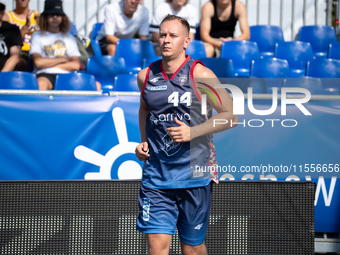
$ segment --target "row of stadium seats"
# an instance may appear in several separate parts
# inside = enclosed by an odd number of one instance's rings
[[[75,72],[65,74],[58,74],[56,78],[55,86],[55,90],[63,90],[96,91],[96,80],[94,76],[90,74]],[[36,75],[28,72],[13,71],[11,72],[4,72],[0,73],[0,78],[1,82],[0,89],[13,89],[34,90],[38,90],[38,85]],[[137,83],[137,79],[136,74],[117,74],[114,79],[114,87],[113,91],[139,91]]]
[[[299,31],[298,36],[298,41],[306,42],[310,43],[313,53],[314,57],[327,57],[328,48],[330,44],[337,42],[336,32],[332,26],[318,25],[313,25],[309,26],[302,26]],[[282,29],[278,26],[270,25],[255,25],[250,27],[250,40],[257,43],[260,55],[264,57],[273,57],[276,43],[285,41]],[[103,23],[94,23],[92,31],[90,37],[95,44],[95,38],[102,27]],[[194,39],[200,40],[199,35]],[[199,32],[199,25],[196,30]]]
[[[308,89],[313,94],[323,95],[328,94],[339,95],[339,85],[337,80],[326,78],[305,77],[295,78],[285,78],[281,76],[277,76],[274,80],[273,78],[260,77],[261,75],[259,70],[254,71],[254,75],[246,78],[237,78],[233,77],[220,79],[222,84],[232,84],[237,86],[245,93],[247,93],[248,86],[252,88],[254,93],[272,93],[273,86],[278,88],[278,93],[280,93],[282,87],[298,87]],[[77,90],[96,91],[96,80],[94,76],[90,74],[75,72],[67,74],[59,74],[56,79],[55,90]],[[1,85],[0,89],[21,89],[38,90],[38,86],[36,77],[33,73],[13,71],[14,72],[8,72],[0,73]],[[139,90],[137,82],[137,74],[117,74],[114,79],[111,91],[138,92]],[[255,74],[259,75],[257,78]]]
[[[156,55],[152,43],[149,41],[145,41],[138,39],[122,39],[117,44],[116,56],[124,59],[127,72],[132,73],[138,73],[141,69],[146,67],[152,62],[161,58]],[[297,41],[286,42],[282,41],[276,43],[272,57],[287,60],[291,71],[290,77],[300,77],[306,75],[307,62],[316,59],[324,59],[322,58],[316,58],[313,53],[311,45],[307,42]],[[248,41],[229,41],[222,44],[221,54],[221,58],[231,59],[233,62],[234,71],[236,76],[250,76],[250,67],[251,61],[256,60],[262,57],[256,42]],[[195,59],[207,58],[206,57],[203,41],[193,40],[189,45],[186,51],[186,53]],[[333,59],[340,59],[340,42],[336,42],[328,46],[328,58]],[[265,58],[269,58],[268,54]]]

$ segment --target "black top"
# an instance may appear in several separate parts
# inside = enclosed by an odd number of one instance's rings
[[[210,36],[214,38],[224,37],[225,38],[234,36],[235,27],[237,22],[237,19],[234,14],[235,10],[235,4],[236,0],[232,0],[232,8],[231,13],[229,19],[223,22],[219,20],[217,13],[217,7],[216,0],[213,0],[212,2],[214,6],[214,15],[211,19],[211,27]]]
[[[22,39],[19,28],[18,26],[14,25],[4,21],[2,21],[2,25],[0,27],[0,70],[2,69],[5,64],[5,63],[10,56],[10,48],[15,45],[16,45],[21,48],[23,40]]]

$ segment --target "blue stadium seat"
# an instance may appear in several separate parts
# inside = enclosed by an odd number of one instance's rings
[[[223,84],[230,84],[236,86],[241,89],[243,93],[248,93],[248,87],[252,88],[252,93],[255,94],[266,94],[267,90],[265,80],[264,78],[252,77],[236,77],[232,78],[223,78],[219,81]]]
[[[340,60],[328,59],[313,59],[307,63],[307,67],[306,76],[316,77],[321,78],[340,78]]]
[[[328,59],[329,58],[322,59],[318,58],[310,61],[307,64],[306,76],[321,78],[322,83],[326,93],[329,94],[334,94],[338,95],[339,93],[340,86],[339,82],[340,74],[340,60]]]
[[[92,48],[95,55],[96,56],[101,56],[102,54],[100,46],[98,41],[94,39],[90,39],[91,45]]]
[[[72,22],[70,22],[70,26],[69,33],[73,35],[77,34],[77,29],[74,23]]]
[[[73,73],[63,74],[58,74],[56,77],[55,86],[55,90],[80,90],[93,91],[97,91],[95,77],[92,75],[83,73],[71,72]]]
[[[277,87],[279,93],[282,86],[284,78],[290,78],[290,71],[289,66],[287,60],[282,59],[270,58],[264,58],[262,59],[253,60],[251,65],[250,72],[250,76],[255,77],[265,78],[266,87],[268,92],[272,94],[272,88]]]
[[[276,44],[274,56],[276,58],[283,59],[287,59],[290,69],[291,73],[291,77],[301,77],[305,76],[307,62],[313,59],[313,52],[311,47],[308,42],[296,41],[289,42],[279,42]]]
[[[143,69],[150,66],[150,64],[162,58],[161,56],[149,56],[143,59],[143,65],[142,67]]]
[[[218,78],[235,77],[235,73],[232,60],[231,59],[219,58],[200,58],[199,60],[208,68],[212,70]]]
[[[283,31],[282,31],[281,27],[277,26],[269,25],[257,25],[253,26],[250,26],[250,41],[252,41],[256,42],[259,50],[260,55],[264,57],[273,57],[274,53],[275,44],[278,42],[284,41]]]
[[[135,92],[133,91],[138,92],[140,91],[138,87],[137,78],[137,74],[120,74],[115,77],[114,87],[114,91]]]
[[[302,26],[299,31],[298,41],[310,42],[315,57],[326,58],[328,50],[329,44],[336,42],[337,40],[336,34],[334,28],[331,26],[317,25],[315,25],[311,26]]]
[[[90,37],[91,39],[95,39],[95,38],[98,34],[98,33],[101,29],[101,28],[103,25],[103,23],[97,22],[99,23],[95,23],[92,28],[91,36]]]
[[[265,59],[261,59],[253,60],[251,66],[250,72],[250,76],[266,78],[285,78],[290,77],[290,73],[289,66],[287,60],[274,58],[263,58]]]
[[[122,39],[117,42],[116,49],[116,56],[124,58],[127,70],[130,73],[138,73],[141,69],[143,65],[143,59],[150,56],[156,56],[155,50],[152,42],[148,40],[144,40],[138,39],[132,38],[134,39]]]
[[[20,89],[37,90],[39,89],[37,81],[36,75],[28,72],[14,71],[10,72],[0,72],[0,78],[1,82],[0,85],[0,89]]]
[[[204,58],[206,57],[206,53],[205,49],[204,44],[202,41],[198,40],[191,40],[191,41],[187,49],[186,50],[186,54],[190,56],[191,58],[195,59]]]
[[[260,56],[256,42],[244,41],[228,41],[222,43],[221,52],[221,58],[225,58],[233,60],[234,71],[235,69],[235,75],[241,77],[239,76],[245,77],[249,76],[251,61],[260,58]]]
[[[325,92],[320,78],[307,77],[305,76],[306,77],[294,78],[288,78],[284,80],[283,87],[287,87],[304,88],[308,90],[311,94],[324,94]]]
[[[335,42],[329,45],[329,46],[327,58],[340,60],[340,42]]]
[[[87,58],[86,73],[94,75],[96,80],[101,83],[102,90],[105,94],[113,90],[114,81],[114,77],[119,74],[127,73],[125,65],[125,59],[114,56],[104,55],[106,56],[94,56]]]

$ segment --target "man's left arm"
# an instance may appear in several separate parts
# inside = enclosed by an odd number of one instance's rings
[[[232,100],[228,92],[223,88],[214,89],[217,93],[221,100],[221,103],[217,98],[215,101],[209,96],[207,96],[207,103],[213,107],[217,112],[217,114],[205,122],[199,125],[192,127],[187,126],[186,124],[176,119],[175,118],[175,122],[180,126],[176,127],[171,127],[167,129],[171,138],[176,142],[186,142],[200,136],[216,133],[229,129],[236,126],[238,121],[237,115],[233,115],[233,105]],[[206,90],[208,86],[215,87],[215,84],[220,84],[219,80],[213,72],[209,69],[199,64],[194,69],[195,84],[199,87],[201,83],[209,85],[207,86],[203,85]],[[226,124],[220,125],[214,125],[215,121],[219,119],[223,119]],[[200,95],[202,95],[201,90],[197,90]]]
[[[242,2],[238,1],[236,1],[235,6],[235,15],[238,20],[241,32],[241,35],[233,39],[234,40],[249,40],[250,38],[250,30],[247,17],[247,12],[246,7]]]

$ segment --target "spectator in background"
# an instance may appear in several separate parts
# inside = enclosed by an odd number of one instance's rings
[[[141,5],[139,0],[123,0],[123,1],[114,3],[107,6],[105,9],[104,25],[103,25],[96,38],[99,42],[103,55],[115,55],[116,47],[117,42],[121,39],[134,38],[138,32],[140,39],[147,39],[149,23],[148,9]]]
[[[193,40],[195,36],[196,31],[195,27],[197,26],[198,22],[198,13],[196,7],[188,3],[189,0],[168,0],[164,3],[158,5],[154,12],[153,18],[151,24],[149,31],[151,32],[152,37],[152,41],[154,44],[157,55],[160,55],[159,38],[159,30],[160,24],[165,17],[169,14],[178,16],[183,18],[187,20],[190,26],[190,32],[189,37]]]
[[[250,31],[247,18],[247,11],[245,5],[241,2],[237,0],[212,0],[205,3],[202,8],[202,15],[200,25],[200,30],[201,40],[205,42],[205,46],[207,57],[220,57],[220,52],[223,41],[236,40],[249,40],[250,36]],[[242,34],[238,37],[234,38],[235,27],[238,20],[240,28]]]
[[[35,32],[32,37],[30,51],[29,53],[33,60],[35,67],[34,73],[37,75],[39,89],[44,90],[49,90],[54,89],[54,86],[56,75],[62,73],[68,73],[74,71],[78,71],[80,67],[80,63],[79,61],[80,53],[75,38],[69,33],[70,21],[63,11],[62,6],[62,2],[59,0],[46,0],[43,13],[41,14],[39,22],[40,31]]]
[[[2,3],[0,3],[0,68],[1,72],[12,71],[14,70],[16,65],[18,64],[19,60],[20,47],[22,46],[22,39],[20,33],[20,31],[18,27],[2,20],[5,13],[5,5]]]
[[[29,10],[29,4],[30,0],[16,0],[16,6],[14,10],[7,13],[3,16],[3,21],[6,21],[19,27],[21,35],[23,41],[23,45],[20,52],[20,57],[19,62],[16,69],[22,71],[27,71],[28,69],[29,58],[29,54],[31,38],[32,34],[39,29],[38,24],[37,26],[39,16],[40,18],[40,13],[33,10]]]

